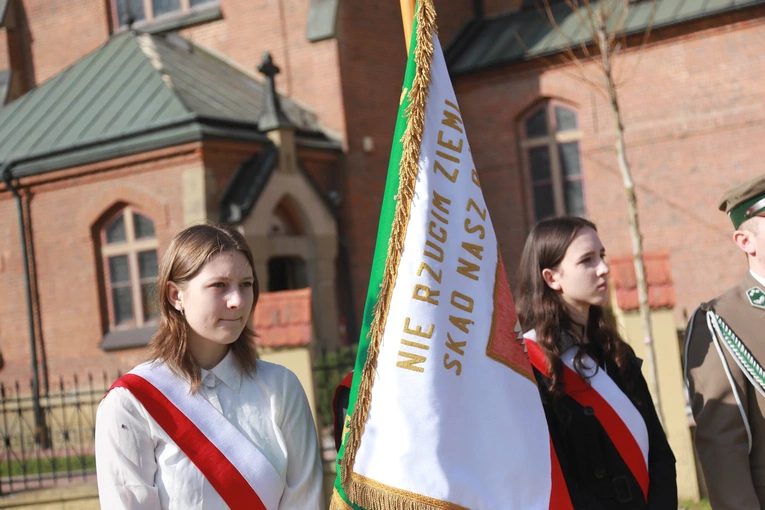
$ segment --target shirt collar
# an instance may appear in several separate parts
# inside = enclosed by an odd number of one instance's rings
[[[210,371],[221,381],[232,390],[237,393],[240,391],[242,376],[238,363],[232,350],[230,348],[225,357],[214,367],[210,370],[201,369],[201,374],[202,380]]]
[[[749,271],[751,275],[758,283],[764,287],[765,287],[765,278],[757,274],[752,270],[750,269]]]

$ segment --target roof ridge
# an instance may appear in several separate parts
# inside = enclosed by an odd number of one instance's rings
[[[229,66],[248,77],[256,81],[261,85],[265,87],[266,84],[263,76],[249,69],[230,57],[215,49],[190,39],[182,38],[187,42],[195,49],[203,52]],[[322,121],[315,108],[309,104],[293,96],[281,94],[277,91],[281,99],[288,101],[301,109],[306,111],[315,117],[319,125],[321,131],[326,134],[330,134],[337,140],[342,140],[344,137],[336,131],[327,127]]]
[[[449,70],[454,77],[526,60],[532,60],[560,53],[566,46],[593,45],[592,38],[585,34],[580,22],[574,20],[569,2],[557,2],[550,5],[558,25],[565,33],[561,33],[551,26],[544,12],[540,13],[533,9],[507,11],[465,23],[476,25],[475,30],[460,30],[447,49]],[[629,15],[619,33],[628,36],[644,33],[650,20],[653,31],[706,18],[720,16],[735,11],[748,9],[765,4],[765,0],[725,0],[701,2],[697,0],[657,0],[653,14],[651,2],[631,2]],[[571,34],[563,25],[570,22]],[[522,21],[519,26],[513,26],[513,22]],[[592,0],[594,5],[605,0]],[[530,40],[518,41],[522,37]],[[693,31],[699,31],[704,29],[698,28]],[[516,39],[507,35],[515,35]]]
[[[187,113],[194,113],[187,103],[183,99],[182,95],[178,93],[177,89],[170,74],[166,72],[164,64],[157,48],[158,39],[161,39],[163,44],[170,44],[162,38],[148,33],[142,33],[134,37],[139,48],[149,61],[154,68],[160,75],[163,82],[170,90],[172,94],[181,104]]]
[[[238,62],[217,50],[201,44],[189,39],[186,39],[193,47],[202,51],[239,71],[248,77],[253,79],[265,87],[266,83],[264,78],[261,74],[250,70]],[[277,92],[280,97],[294,103],[302,109],[306,110],[315,115],[316,111],[314,107],[292,96],[285,95]]]

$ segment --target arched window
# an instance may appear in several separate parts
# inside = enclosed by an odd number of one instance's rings
[[[142,327],[156,320],[159,314],[155,283],[158,272],[157,242],[153,221],[130,206],[126,206],[104,222],[100,234],[100,250],[103,263],[104,287],[107,306],[110,331]]]
[[[520,123],[521,142],[525,170],[531,193],[531,211],[534,222],[552,216],[569,215],[583,216],[585,212],[580,145],[581,133],[576,112],[566,105],[553,101],[545,101],[528,113]]]

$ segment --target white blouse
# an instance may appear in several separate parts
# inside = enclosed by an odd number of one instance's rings
[[[234,355],[230,352],[213,370],[202,370],[202,385],[199,391],[218,411],[261,451],[279,474],[285,486],[278,509],[319,510],[322,506],[322,471],[316,431],[306,396],[297,376],[282,366],[258,360],[254,377],[244,376],[238,368]],[[125,388],[115,388],[106,395],[97,412],[95,437],[97,478],[101,507],[109,510],[130,509],[153,510],[213,510],[229,508],[202,474],[149,414],[140,402]]]

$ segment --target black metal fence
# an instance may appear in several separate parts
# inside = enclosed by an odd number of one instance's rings
[[[75,375],[69,382],[59,378],[58,387],[39,398],[39,407],[35,406],[35,402],[31,391],[20,386],[18,382],[11,386],[0,383],[0,435],[3,441],[0,453],[0,490],[1,494],[78,482],[95,480],[94,432],[97,407],[113,379],[104,374],[100,380],[95,380],[90,374],[83,381]]]
[[[7,494],[24,490],[95,481],[95,419],[98,406],[111,383],[120,376],[110,377],[105,373],[97,379],[90,375],[84,378],[73,377],[66,381],[61,377],[55,387],[51,386],[49,393],[39,396],[39,407],[35,405],[30,385],[0,383],[0,481],[0,494]],[[313,369],[315,383],[317,412],[322,438],[323,457],[328,465],[334,461],[334,444],[332,440],[333,413],[332,404],[335,388],[355,365],[357,344],[331,349],[322,349],[317,353]]]
[[[333,471],[336,454],[333,436],[333,418],[332,401],[336,387],[342,380],[354,367],[358,345],[354,344],[350,346],[344,346],[332,349],[321,349],[315,358],[313,370],[315,386],[317,393],[316,398],[318,427],[321,433],[321,439],[322,457],[326,472]]]
[[[317,390],[317,412],[321,427],[332,426],[333,420],[332,401],[336,387],[349,372],[354,369],[358,344],[347,346],[342,346],[331,350],[325,349],[320,350],[314,364],[314,379]]]

